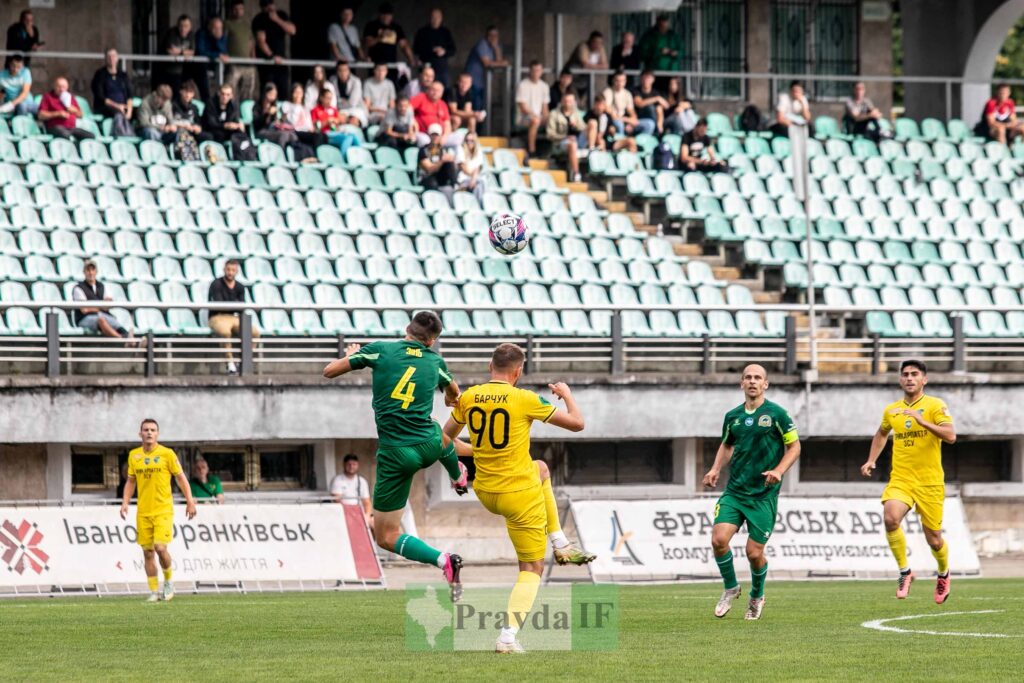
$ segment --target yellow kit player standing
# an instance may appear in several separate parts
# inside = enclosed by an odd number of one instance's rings
[[[881,424],[872,441],[867,462],[860,468],[863,476],[870,477],[889,435],[893,431],[892,464],[890,480],[882,496],[886,537],[900,570],[896,598],[903,599],[908,596],[914,576],[907,562],[906,539],[901,524],[906,514],[915,507],[922,523],[926,539],[938,564],[938,574],[934,598],[937,604],[945,603],[950,593],[948,546],[941,534],[945,493],[944,473],[941,462],[941,444],[955,444],[956,434],[952,418],[943,400],[923,394],[928,381],[926,364],[917,360],[905,360],[900,367],[900,385],[904,391],[904,398],[887,406],[883,414]]]
[[[148,418],[141,423],[139,435],[143,445],[131,451],[128,457],[128,471],[120,514],[122,519],[126,518],[130,501],[137,488],[138,492],[136,527],[138,544],[142,547],[150,595],[146,602],[168,601],[173,598],[172,571],[172,559],[167,548],[173,537],[173,508],[171,478],[175,478],[186,499],[186,514],[189,520],[196,516],[196,504],[191,492],[191,488],[174,451],[157,443],[159,426],[156,420]],[[157,557],[163,570],[164,581],[162,593],[158,592]]]
[[[471,387],[461,394],[444,429],[445,435],[453,441],[468,425],[476,473],[473,488],[482,505],[491,512],[505,517],[508,532],[519,561],[519,576],[508,601],[507,622],[497,641],[496,651],[500,653],[519,653],[524,651],[516,636],[534,602],[540,585],[547,540],[552,540],[555,558],[560,564],[587,564],[595,558],[569,542],[560,527],[548,469],[541,461],[534,462],[530,455],[530,427],[536,419],[577,433],[584,428],[584,418],[567,385],[563,383],[548,385],[553,393],[565,402],[566,410],[561,410],[533,392],[515,387],[522,374],[526,354],[515,344],[503,343],[494,350],[490,364],[491,381]]]

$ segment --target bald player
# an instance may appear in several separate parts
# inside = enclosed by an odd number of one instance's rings
[[[703,478],[704,485],[713,489],[718,484],[721,468],[731,462],[726,488],[715,507],[712,544],[716,561],[724,582],[724,591],[715,609],[715,616],[721,618],[729,612],[733,601],[742,593],[734,571],[730,542],[740,526],[746,523],[748,534],[746,553],[751,568],[752,584],[745,620],[758,620],[761,616],[765,600],[764,593],[767,565],[764,550],[775,524],[779,491],[783,476],[799,457],[801,450],[796,427],[786,410],[764,397],[769,385],[766,370],[760,365],[752,364],[743,369],[741,384],[745,402],[725,414],[722,439],[713,465]]]

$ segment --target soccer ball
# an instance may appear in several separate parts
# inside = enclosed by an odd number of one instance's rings
[[[500,253],[507,255],[514,255],[524,250],[529,242],[526,223],[521,217],[513,214],[503,213],[494,217],[490,224],[488,235],[492,246]]]

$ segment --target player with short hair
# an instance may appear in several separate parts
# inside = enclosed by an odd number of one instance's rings
[[[746,551],[752,574],[752,586],[745,620],[756,620],[761,617],[765,603],[764,588],[768,568],[764,550],[776,522],[778,496],[783,476],[799,457],[801,448],[795,424],[785,409],[764,397],[769,385],[766,369],[756,363],[744,367],[741,383],[745,398],[744,403],[726,413],[723,424],[723,436],[712,467],[703,478],[703,485],[713,488],[717,485],[722,467],[731,461],[730,472],[726,488],[715,507],[712,543],[716,562],[723,579],[725,589],[715,608],[715,617],[723,618],[730,610],[732,603],[742,593],[734,571],[730,541],[745,521],[748,532]]]
[[[469,388],[459,398],[444,429],[445,436],[454,441],[467,425],[476,471],[474,490],[482,505],[491,512],[505,517],[507,529],[519,561],[519,576],[508,601],[507,622],[495,644],[498,653],[520,653],[524,651],[516,636],[535,600],[540,585],[547,539],[551,539],[558,564],[587,564],[596,557],[569,543],[560,527],[548,469],[542,461],[533,462],[530,453],[530,427],[536,419],[577,433],[584,428],[584,418],[567,385],[563,383],[549,384],[551,391],[565,402],[566,410],[561,410],[537,394],[516,386],[523,373],[525,354],[516,344],[502,343],[494,350],[489,366],[491,378],[489,382]]]
[[[120,512],[121,519],[126,519],[131,498],[138,488],[136,528],[138,544],[143,548],[145,568],[150,594],[146,602],[170,601],[174,596],[172,577],[172,559],[167,547],[173,537],[173,506],[171,482],[173,476],[186,500],[186,514],[188,519],[194,518],[197,510],[190,486],[174,451],[158,443],[159,425],[155,419],[145,418],[140,425],[141,446],[130,451],[127,463],[127,475]],[[164,581],[162,593],[158,592],[157,557],[163,570]]]
[[[938,570],[934,599],[937,604],[945,603],[950,594],[950,580],[948,563],[948,545],[942,537],[942,526],[945,486],[941,457],[941,443],[955,444],[956,438],[955,426],[946,404],[941,400],[923,393],[928,382],[926,365],[922,361],[910,359],[901,362],[899,383],[904,392],[904,398],[885,407],[880,426],[872,440],[867,461],[861,468],[862,475],[870,478],[891,431],[893,435],[892,464],[889,482],[882,495],[886,537],[900,571],[896,597],[902,600],[908,596],[914,575],[907,561],[906,539],[901,524],[907,513],[915,507],[922,523],[926,539],[937,562]]]
[[[441,568],[450,587],[452,600],[457,602],[462,593],[460,578],[462,559],[458,554],[436,550],[417,537],[401,533],[401,520],[414,475],[439,460],[456,486],[466,486],[466,468],[458,462],[454,444],[444,442],[440,427],[431,417],[434,390],[444,390],[446,406],[453,406],[461,393],[443,359],[432,347],[442,332],[441,318],[433,311],[420,311],[414,315],[402,340],[373,342],[361,348],[358,344],[348,345],[346,356],[327,365],[322,375],[331,379],[362,368],[372,368],[373,405],[378,435],[377,467],[373,498],[375,539],[379,545],[408,559]]]

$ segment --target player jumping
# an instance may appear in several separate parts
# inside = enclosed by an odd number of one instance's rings
[[[146,576],[150,594],[146,602],[170,601],[174,596],[172,577],[172,559],[167,547],[173,536],[173,508],[171,482],[173,476],[177,482],[179,489],[186,498],[186,514],[189,520],[194,518],[197,511],[191,488],[174,451],[158,443],[159,426],[155,419],[146,418],[140,425],[141,447],[131,450],[128,456],[128,469],[120,515],[122,519],[126,519],[131,498],[138,487],[137,516],[136,521],[137,541],[143,550]],[[157,557],[163,570],[164,581],[162,593],[158,592]]]
[[[441,568],[451,588],[451,600],[458,601],[463,593],[460,578],[462,559],[458,554],[438,551],[417,537],[401,533],[400,524],[414,475],[439,460],[455,484],[465,486],[465,469],[458,461],[453,444],[444,445],[440,427],[431,417],[434,390],[444,389],[446,406],[454,406],[460,392],[443,359],[431,348],[443,330],[437,313],[422,310],[412,318],[403,340],[373,342],[362,348],[356,344],[348,345],[346,357],[331,362],[323,371],[323,376],[330,379],[367,367],[372,368],[373,404],[378,435],[377,468],[373,497],[375,538],[379,546],[409,559]]]
[[[923,394],[928,381],[926,364],[917,360],[905,360],[900,367],[900,385],[904,392],[904,398],[885,407],[880,426],[872,440],[867,462],[861,468],[862,475],[870,478],[889,435],[893,431],[892,465],[890,480],[882,495],[886,537],[900,571],[896,596],[900,599],[907,598],[914,575],[907,562],[906,540],[901,524],[907,513],[915,506],[923,526],[925,536],[939,567],[934,598],[937,604],[945,603],[950,593],[950,580],[948,564],[948,547],[941,534],[945,494],[944,475],[941,463],[941,446],[943,442],[953,444],[956,440],[955,426],[943,400]]]
[[[507,529],[519,561],[519,575],[508,602],[508,623],[501,631],[495,647],[498,653],[520,653],[524,651],[516,636],[535,600],[540,584],[546,547],[545,532],[552,543],[558,564],[586,564],[596,558],[567,541],[558,522],[557,509],[547,467],[540,461],[534,462],[530,455],[530,427],[536,419],[577,433],[584,428],[584,419],[567,384],[561,383],[548,385],[554,394],[565,402],[565,411],[555,407],[534,392],[515,387],[523,372],[525,354],[518,346],[505,342],[494,350],[490,364],[491,381],[469,388],[458,400],[444,429],[445,436],[453,440],[468,426],[476,471],[474,490],[482,505],[491,512],[505,517]]]
[[[726,413],[723,426],[723,436],[712,467],[703,478],[704,485],[713,488],[717,485],[722,467],[732,461],[726,489],[716,505],[712,541],[715,558],[724,582],[724,591],[715,608],[715,616],[721,618],[729,612],[733,602],[741,593],[734,569],[730,541],[741,525],[746,521],[748,532],[746,554],[751,567],[752,585],[745,620],[758,620],[761,616],[765,602],[764,591],[767,569],[764,549],[775,525],[779,491],[783,476],[799,457],[801,448],[796,427],[786,410],[764,397],[768,384],[766,369],[753,363],[744,368],[741,384],[745,397],[744,403]]]

